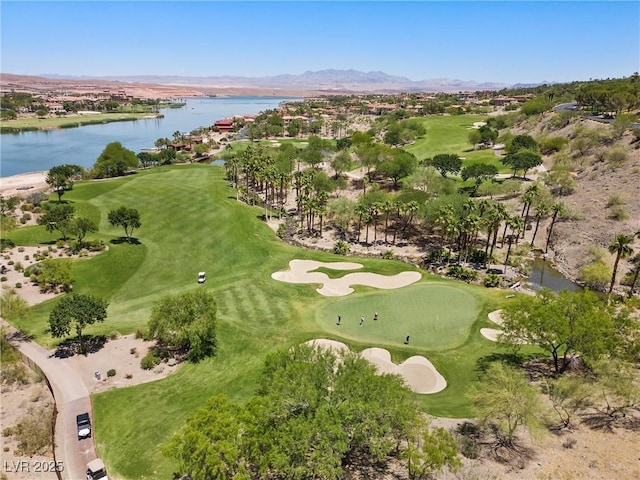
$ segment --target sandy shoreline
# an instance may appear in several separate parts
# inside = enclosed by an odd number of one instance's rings
[[[40,171],[25,173],[4,177],[0,177],[0,194],[4,196],[25,195],[33,191],[46,189],[50,187],[46,184],[47,171]]]

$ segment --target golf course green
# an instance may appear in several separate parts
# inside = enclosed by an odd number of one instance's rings
[[[326,331],[338,336],[354,341],[379,345],[398,346],[404,345],[406,334],[410,335],[409,345],[430,350],[453,348],[466,340],[472,323],[477,317],[477,301],[472,295],[454,286],[433,283],[429,284],[422,283],[393,290],[357,296],[348,296],[334,302],[319,310],[316,316],[319,325]],[[339,314],[341,318],[340,326],[336,321]],[[360,319],[364,314],[365,319],[361,326]],[[378,313],[378,319],[374,320],[374,313]]]
[[[354,261],[364,265],[359,271],[393,275],[416,268],[397,261],[366,258],[350,258],[286,245],[260,218],[264,210],[237,202],[221,167],[197,164],[154,168],[113,180],[77,183],[62,199],[74,205],[78,215],[88,216],[99,222],[99,232],[88,236],[88,240],[102,239],[110,248],[96,257],[73,261],[74,292],[94,294],[110,302],[106,321],[86,329],[87,334],[131,333],[146,328],[152,305],[164,296],[203,287],[215,295],[218,309],[217,355],[195,364],[187,364],[164,380],[92,395],[97,449],[114,478],[141,479],[170,478],[176,467],[160,450],[187,418],[210,397],[221,393],[240,403],[252,397],[264,359],[269,352],[317,338],[337,339],[357,351],[377,345],[388,349],[397,363],[413,355],[426,355],[447,380],[447,389],[433,395],[416,395],[416,399],[430,414],[461,417],[472,414],[464,392],[476,378],[479,360],[504,348],[481,337],[478,329],[490,325],[486,313],[503,306],[505,293],[444,279],[422,272],[422,280],[410,286],[389,291],[354,285],[355,292],[345,297],[323,297],[309,285],[279,282],[271,278],[271,273],[287,269],[291,259],[307,259],[325,262]],[[54,299],[31,308],[29,317],[16,325],[44,345],[53,347],[61,340],[51,338],[48,328],[48,315],[58,300]],[[142,227],[133,233],[139,243],[118,242],[123,232],[107,223],[107,212],[122,205],[139,210]],[[19,228],[6,235],[18,245],[52,244],[59,235],[47,233],[41,225]],[[197,272],[206,270],[207,280],[202,286],[197,283]],[[412,335],[410,345],[403,345],[405,333]],[[362,328],[357,323],[362,313],[367,317]],[[342,314],[342,326],[336,326],[336,315]],[[373,313],[379,312],[378,324],[373,326]]]

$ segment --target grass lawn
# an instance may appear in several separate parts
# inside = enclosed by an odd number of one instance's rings
[[[195,165],[153,168],[125,178],[99,182],[78,183],[63,198],[99,221],[100,233],[89,236],[107,241],[110,249],[96,257],[73,262],[74,291],[101,296],[110,302],[107,321],[87,329],[89,334],[130,333],[145,325],[154,302],[166,295],[205,287],[216,296],[218,308],[218,355],[197,364],[187,364],[165,380],[93,395],[95,434],[99,454],[107,464],[113,478],[147,479],[170,478],[176,467],[159,450],[184,423],[185,419],[211,396],[223,393],[235,401],[246,401],[253,393],[265,355],[277,348],[294,345],[315,338],[326,337],[344,341],[357,351],[380,344],[389,349],[395,362],[416,354],[426,355],[446,378],[449,386],[436,395],[415,395],[426,411],[433,414],[463,417],[471,415],[470,406],[463,393],[476,376],[481,360],[502,354],[499,346],[480,337],[478,328],[489,325],[486,313],[505,304],[504,293],[426,275],[418,284],[398,290],[381,290],[356,286],[356,293],[339,299],[320,296],[312,285],[298,285],[275,281],[269,276],[275,271],[286,270],[291,259],[311,259],[325,262],[352,261],[364,264],[360,271],[394,274],[414,267],[382,259],[349,258],[287,246],[259,219],[263,209],[238,203],[219,166]],[[107,224],[107,211],[122,205],[139,209],[143,226],[133,234],[141,244],[111,244],[124,232]],[[47,319],[56,299],[32,308],[30,318],[18,324],[46,345],[58,343],[47,334]],[[18,244],[35,244],[57,240],[38,225],[19,229],[7,235]],[[412,335],[410,347],[398,343],[407,331]],[[197,285],[197,272],[205,270],[208,282]],[[343,329],[335,325],[336,313],[343,314]],[[367,323],[360,329],[356,323],[363,312]],[[374,327],[372,314],[377,310],[381,318]]]
[[[323,330],[354,341],[384,346],[403,347],[405,334],[410,334],[412,347],[427,349],[448,349],[459,345],[465,341],[471,326],[478,313],[478,305],[473,295],[451,284],[433,283],[413,285],[396,290],[376,291],[366,295],[348,296],[336,301],[317,311],[316,319]],[[365,315],[365,322],[360,326],[360,316]],[[337,315],[342,317],[341,325],[337,325]],[[378,321],[373,320],[374,312],[378,312]]]
[[[468,140],[469,131],[474,122],[486,121],[487,117],[480,115],[455,115],[451,116],[433,115],[421,119],[427,131],[424,137],[417,139],[415,143],[403,148],[416,156],[419,161],[430,158],[437,154],[444,153],[456,154],[463,158],[463,167],[469,165],[482,162],[495,165],[501,174],[511,171],[501,163],[499,158],[495,156],[492,149],[474,150]]]

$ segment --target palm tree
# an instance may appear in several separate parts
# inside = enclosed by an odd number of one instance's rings
[[[535,240],[541,219],[549,214],[550,208],[548,204],[543,202],[538,204],[535,208],[536,208],[536,224],[531,242],[531,246],[533,249]]]
[[[630,289],[628,294],[628,298],[632,298],[633,294],[640,272],[640,254],[635,255],[630,261],[635,268],[635,271],[632,282],[631,281]]]
[[[395,207],[395,203],[392,199],[388,198],[382,204],[382,210],[384,214],[384,218],[385,226],[384,225],[385,233],[385,244],[388,243],[388,223],[389,215],[394,211]]]
[[[357,216],[358,214],[357,231],[357,240],[356,240],[359,244],[361,231],[361,226],[363,218],[364,215],[367,214],[367,206],[362,203],[357,203],[354,211]]]
[[[559,202],[554,204],[551,208],[551,210],[553,213],[551,224],[548,232],[545,249],[545,254],[548,250],[548,247],[552,233],[553,228],[558,217],[562,215],[565,211],[564,204]]]
[[[633,237],[622,234],[618,234],[608,248],[609,252],[613,254],[616,254],[610,286],[608,293],[609,299],[615,283],[617,273],[618,263],[621,258],[626,258],[632,255],[635,251],[630,246],[633,241]]]

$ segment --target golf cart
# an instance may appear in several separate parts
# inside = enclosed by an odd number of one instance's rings
[[[87,480],[108,480],[108,478],[105,466],[101,459],[97,458],[87,464],[87,468],[86,475]]]

